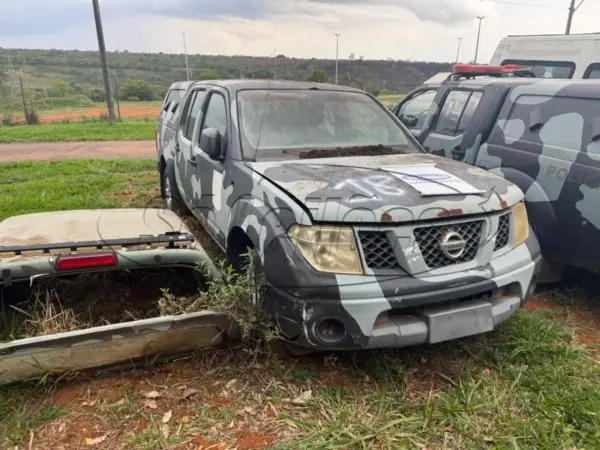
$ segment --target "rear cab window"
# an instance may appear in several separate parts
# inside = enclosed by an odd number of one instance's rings
[[[177,109],[181,100],[185,93],[185,90],[179,89],[170,89],[164,101],[160,115],[161,119],[168,117],[168,121],[171,122],[173,118],[172,116]],[[170,117],[167,116],[171,115]]]
[[[455,136],[465,133],[473,118],[476,110],[483,96],[483,92],[479,91],[463,90],[451,90],[448,94],[444,102],[435,126],[434,131],[438,133]]]
[[[534,73],[537,78],[547,78],[570,79],[572,78],[576,68],[576,64],[571,61],[556,61],[530,60],[508,59],[503,61],[501,65],[517,65],[524,69],[529,69]]]

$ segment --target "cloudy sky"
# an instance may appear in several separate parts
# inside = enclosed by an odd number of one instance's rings
[[[449,61],[455,59],[458,36],[463,38],[462,53],[465,59],[473,57],[477,32],[477,15],[484,15],[479,62],[488,62],[501,37],[512,34],[563,33],[565,26],[569,0],[100,0],[108,49],[133,51],[182,53],[182,32],[186,32],[189,53],[270,55],[275,48],[278,54],[300,57],[335,57],[335,33],[340,33],[340,57],[345,58],[351,53],[370,59],[382,58]],[[91,0],[0,0],[0,48],[36,48],[97,49]],[[600,0],[585,0],[575,16],[572,32],[577,33],[600,31]]]

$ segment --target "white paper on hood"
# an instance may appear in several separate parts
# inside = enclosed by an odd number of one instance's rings
[[[415,189],[423,196],[483,194],[485,191],[476,188],[458,177],[436,167],[432,164],[420,164],[422,165],[399,166],[393,166],[381,167],[381,169],[395,176]]]

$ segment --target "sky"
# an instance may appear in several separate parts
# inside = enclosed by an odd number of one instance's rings
[[[100,0],[107,49],[137,52],[183,53],[183,33],[185,33],[188,53],[267,56],[274,53],[303,58],[335,58],[336,46],[335,33],[339,33],[339,58],[347,58],[350,54],[367,59],[400,59],[436,61],[452,61],[456,58],[458,38],[462,38],[461,61],[472,60],[475,52],[478,23],[477,16],[483,16],[478,62],[488,63],[501,38],[513,34],[564,33],[570,0]],[[93,50],[98,48],[91,0],[0,0],[0,48],[45,48]],[[600,32],[600,0],[585,0],[575,15],[572,33]]]

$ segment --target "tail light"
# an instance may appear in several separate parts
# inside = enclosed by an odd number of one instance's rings
[[[79,255],[73,256],[67,256],[59,257],[56,263],[56,270],[61,271],[80,270],[114,266],[118,264],[118,259],[114,253],[109,253],[107,254]]]

